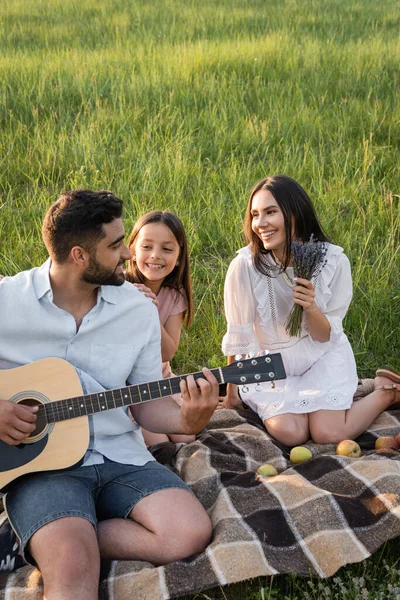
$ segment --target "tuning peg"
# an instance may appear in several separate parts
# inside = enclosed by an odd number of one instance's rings
[[[235,355],[234,357],[235,361],[240,361],[242,357],[241,355]]]
[[[249,389],[247,385],[244,385],[243,387],[242,385],[240,389],[242,393],[246,393],[249,392]]]
[[[254,358],[256,354],[255,352],[249,352],[247,356],[249,359]]]
[[[260,392],[263,391],[263,387],[260,382],[258,383],[257,384],[255,388],[256,392]]]

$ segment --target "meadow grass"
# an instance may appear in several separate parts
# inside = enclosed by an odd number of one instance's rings
[[[223,310],[223,283],[228,264],[243,243],[241,225],[251,185],[268,174],[285,173],[300,181],[316,203],[323,225],[335,242],[343,246],[352,263],[354,298],[345,323],[361,375],[371,373],[377,366],[388,365],[400,370],[399,201],[399,105],[400,23],[398,5],[391,0],[222,0],[153,0],[2,0],[0,11],[0,273],[9,274],[37,265],[47,257],[39,236],[43,213],[62,190],[80,187],[109,188],[126,201],[126,231],[140,214],[154,208],[174,210],[185,223],[189,239],[196,308],[195,324],[183,337],[173,367],[179,373],[224,363],[219,346],[225,329]],[[304,597],[295,588],[302,579],[287,577],[280,588],[259,583],[242,585],[228,592],[240,598],[268,598],[277,588],[289,598]],[[393,566],[397,558],[389,543],[388,560]]]

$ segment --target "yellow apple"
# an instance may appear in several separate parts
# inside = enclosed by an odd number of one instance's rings
[[[302,446],[299,446],[292,448],[290,452],[290,461],[295,464],[299,464],[307,461],[311,459],[312,455],[311,451],[307,448]]]
[[[377,438],[375,442],[375,449],[377,450],[385,448],[392,448],[397,449],[398,447],[397,439],[393,437],[389,436],[382,436],[378,438]]]
[[[342,440],[337,446],[336,450],[336,454],[353,458],[359,458],[361,455],[361,449],[357,442],[350,440]]]
[[[278,473],[277,469],[272,465],[267,463],[262,465],[257,469],[257,473],[258,475],[267,476],[276,476]]]

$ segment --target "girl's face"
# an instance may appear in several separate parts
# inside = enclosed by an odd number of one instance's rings
[[[177,264],[180,253],[180,247],[174,235],[167,225],[159,222],[146,224],[141,228],[136,239],[134,247],[131,249],[138,268],[144,278],[144,283],[150,287],[154,293],[158,293],[163,281],[173,270]]]
[[[272,193],[268,190],[260,189],[253,196],[251,207],[251,214],[252,218],[251,225],[253,231],[260,239],[265,249],[273,251],[276,257],[282,261],[284,255],[286,240],[284,216]]]

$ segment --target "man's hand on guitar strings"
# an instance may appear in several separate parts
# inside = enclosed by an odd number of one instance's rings
[[[0,440],[10,445],[18,445],[25,439],[35,430],[37,417],[35,413],[38,411],[38,406],[28,406],[14,403],[8,400],[0,400]]]

